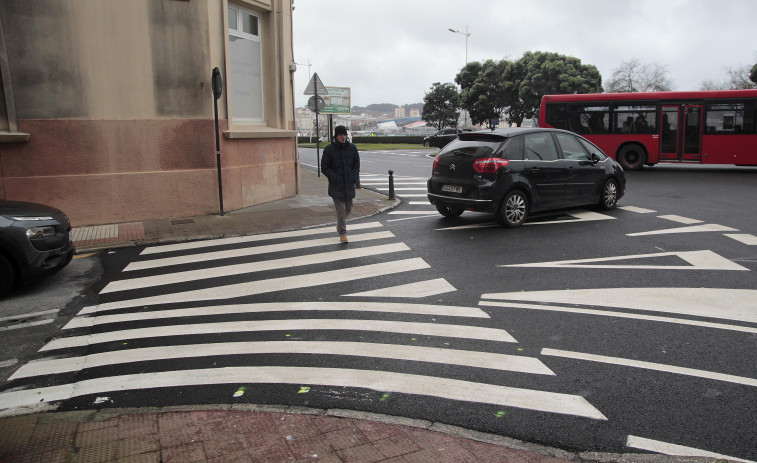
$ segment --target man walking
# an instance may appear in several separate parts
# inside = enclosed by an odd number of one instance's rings
[[[337,230],[341,242],[347,243],[346,225],[347,217],[351,212],[352,201],[355,197],[355,185],[359,178],[360,161],[357,147],[348,140],[346,127],[340,125],[335,128],[334,137],[331,144],[324,149],[321,161],[321,170],[329,180],[328,193],[334,202],[337,218]]]

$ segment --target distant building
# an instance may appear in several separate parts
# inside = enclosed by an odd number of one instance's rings
[[[295,121],[293,99],[292,0],[130,0],[126,1],[58,0],[2,1],[0,8],[0,199],[41,202],[63,209],[77,226],[212,214],[219,212],[219,201],[211,72],[217,66],[223,77],[222,95],[218,101],[224,210],[228,211],[289,197],[298,191]]]
[[[421,117],[421,113],[420,109],[416,108],[411,108],[410,111],[409,117]]]
[[[405,118],[406,116],[406,111],[404,106],[399,106],[395,108],[394,113],[394,117],[397,118]]]

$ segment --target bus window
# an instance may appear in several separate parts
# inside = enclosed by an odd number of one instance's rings
[[[552,127],[567,130],[567,104],[556,103],[554,104],[548,104],[546,107],[546,120],[548,124]]]
[[[615,133],[655,133],[656,110],[655,106],[616,106],[614,114],[615,118],[614,129]]]
[[[575,133],[584,134],[609,133],[609,106],[583,105],[577,105],[573,104],[568,106],[568,125],[567,129]]]
[[[757,103],[733,103],[729,104],[711,104],[707,105],[706,121],[706,133],[710,134],[737,133],[757,133],[755,130],[755,115],[757,112]]]

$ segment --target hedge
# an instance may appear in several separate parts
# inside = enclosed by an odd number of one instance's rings
[[[361,136],[359,137],[355,137],[352,140],[353,143],[380,143],[403,144],[417,144],[422,145],[423,143],[424,136],[376,136],[372,137],[368,136]],[[315,137],[311,138],[307,137],[298,137],[298,143],[304,143],[315,142]]]

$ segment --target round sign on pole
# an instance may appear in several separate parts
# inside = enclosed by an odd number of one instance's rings
[[[315,96],[311,96],[308,101],[308,107],[311,111],[318,112],[322,111],[325,105],[325,101],[322,97],[318,96],[317,99],[317,108],[316,105],[316,98]]]

